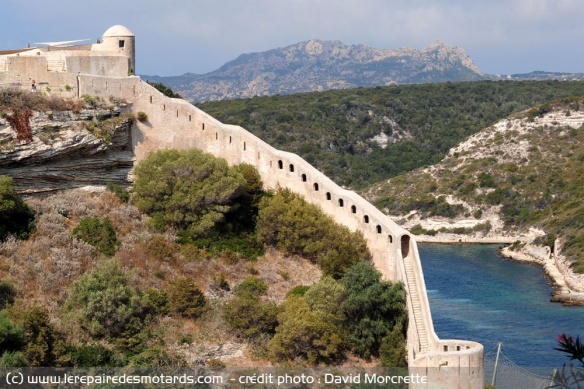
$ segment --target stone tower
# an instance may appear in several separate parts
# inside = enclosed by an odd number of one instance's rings
[[[128,58],[128,74],[135,74],[135,36],[127,27],[120,25],[115,25],[106,30],[104,34],[103,34],[101,43],[104,51],[114,51],[126,55]]]

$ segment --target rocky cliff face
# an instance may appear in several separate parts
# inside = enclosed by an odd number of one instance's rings
[[[446,45],[439,40],[422,50],[407,48],[387,50],[374,48],[364,45],[346,45],[338,41],[327,41],[313,40],[260,53],[244,54],[215,71],[203,75],[187,74],[177,77],[142,76],[146,79],[164,83],[180,93],[186,98],[195,102],[268,95],[360,87],[370,87],[386,85],[451,81],[467,81],[480,79],[484,76],[463,49]]]
[[[116,108],[109,110],[102,109],[84,110],[77,112],[68,111],[58,112],[35,112],[30,120],[34,141],[27,143],[16,142],[16,133],[7,122],[5,118],[0,118],[0,175],[8,175],[14,178],[16,191],[20,193],[32,194],[92,185],[104,185],[110,182],[121,184],[127,183],[129,173],[133,165],[134,156],[131,145],[131,119],[122,115],[123,108]]]

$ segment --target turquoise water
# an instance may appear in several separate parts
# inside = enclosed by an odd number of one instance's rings
[[[418,244],[436,333],[441,338],[465,339],[477,341],[484,345],[486,353],[496,348],[497,342],[503,342],[503,353],[519,366],[533,368],[560,367],[569,360],[553,348],[557,346],[556,337],[561,333],[584,336],[584,307],[567,307],[550,302],[551,290],[540,267],[528,264],[505,261],[496,255],[497,245],[460,245]]]

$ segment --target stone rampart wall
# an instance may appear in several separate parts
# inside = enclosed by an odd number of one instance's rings
[[[46,53],[42,53],[37,50],[31,52],[39,55],[25,55],[26,53],[20,55],[0,56],[0,85],[12,85],[17,86],[30,91],[32,79],[36,81],[38,92],[67,97],[79,96],[77,81],[77,75],[85,73],[111,77],[122,77],[128,75],[128,58],[124,56],[108,55],[104,53],[95,53],[91,55],[73,50],[62,50]]]
[[[408,303],[410,321],[408,335],[409,363],[412,368],[426,366],[438,367],[445,363],[449,364],[450,370],[433,369],[427,372],[434,374],[440,371],[440,383],[450,377],[451,382],[458,380],[459,370],[455,369],[456,363],[471,364],[477,376],[482,380],[482,345],[472,342],[454,341],[460,348],[440,349],[442,343],[434,331],[419,255],[414,237],[359,195],[340,187],[297,155],[276,149],[239,126],[225,125],[182,99],[170,99],[137,77],[110,78],[86,75],[79,75],[79,95],[87,94],[107,98],[113,96],[122,98],[132,103],[134,112],[145,112],[149,119],[143,123],[137,122],[132,131],[132,141],[137,161],[141,160],[150,151],[166,148],[186,149],[197,148],[227,160],[231,164],[246,162],[255,165],[267,188],[286,187],[302,195],[310,202],[318,205],[337,222],[363,233],[373,257],[373,262],[386,279],[405,282],[409,296],[411,288],[415,288],[418,296],[418,301]],[[431,351],[418,354],[420,340],[413,330],[416,321],[422,321]],[[402,255],[413,265],[415,278],[413,286],[407,284]],[[419,304],[422,312],[414,316],[413,304]],[[473,382],[472,388],[483,387]]]

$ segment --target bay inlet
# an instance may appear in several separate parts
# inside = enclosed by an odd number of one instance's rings
[[[557,335],[564,333],[584,338],[584,306],[564,306],[559,303],[550,302],[551,288],[544,276],[543,270],[538,266],[504,260],[497,256],[498,245],[471,245],[418,243],[436,334],[442,339],[466,339],[483,343],[486,354],[496,352],[497,342],[503,342],[503,353],[516,364],[526,369],[549,372],[570,362],[565,355],[555,350]]]

